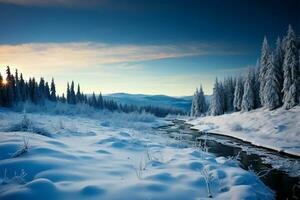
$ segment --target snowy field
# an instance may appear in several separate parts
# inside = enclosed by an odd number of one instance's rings
[[[230,114],[226,114],[219,116],[210,116],[187,120],[187,123],[193,125],[192,128],[201,131],[226,135],[241,139],[250,142],[255,145],[265,147],[295,155],[300,156],[300,106],[297,106],[287,111],[281,108],[273,111],[269,111],[261,109],[254,110],[249,112],[237,112]]]
[[[245,199],[273,199],[274,195],[255,175],[240,168],[234,160],[227,160],[223,157],[216,157],[210,154],[188,147],[182,148],[177,141],[161,136],[153,127],[167,124],[162,120],[149,115],[111,113],[87,115],[63,115],[15,112],[6,110],[0,110],[0,199],[44,199],[130,199],[208,199],[209,191],[214,199],[234,199],[238,200]]]

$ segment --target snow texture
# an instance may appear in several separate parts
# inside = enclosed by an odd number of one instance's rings
[[[271,111],[263,109],[258,109],[247,112],[238,112],[229,114],[225,114],[221,116],[208,116],[187,121],[187,123],[193,125],[192,128],[201,131],[220,134],[235,137],[252,143],[252,144],[295,155],[300,156],[300,105],[288,110],[281,108]]]
[[[274,194],[258,178],[255,174],[243,170],[234,161],[202,152],[191,147],[181,147],[179,141],[164,137],[152,128],[166,124],[166,122],[148,115],[108,113],[89,116],[83,115],[63,115],[30,113],[24,114],[0,109],[0,199],[41,199],[45,200],[52,199],[170,199],[207,199],[209,190],[214,199],[274,199]],[[26,141],[26,151],[16,157],[11,156],[24,147],[24,141]]]

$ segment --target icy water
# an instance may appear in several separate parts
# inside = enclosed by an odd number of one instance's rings
[[[300,199],[300,158],[284,155],[277,152],[262,148],[256,147],[246,142],[229,137],[215,134],[205,134],[195,130],[191,130],[191,126],[186,124],[182,121],[178,120],[174,120],[172,125],[159,128],[162,134],[166,134],[170,137],[180,140],[182,147],[188,145],[192,145],[196,148],[201,148],[218,156],[223,156],[228,158],[233,157],[239,160],[241,167],[245,169],[254,171],[267,186],[276,192],[276,199],[285,200]]]

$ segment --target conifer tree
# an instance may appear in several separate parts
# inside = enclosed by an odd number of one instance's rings
[[[270,50],[267,39],[268,38],[264,37],[263,43],[261,51],[260,68],[259,78],[260,84],[260,88],[259,92],[260,96],[261,104],[264,105],[264,94],[265,80],[267,69],[268,62],[270,54]]]
[[[82,101],[81,93],[80,89],[80,85],[78,83],[76,97],[76,101],[77,103],[81,103]]]
[[[75,91],[74,81],[71,82],[70,95],[70,103],[72,104],[76,104],[76,100]]]
[[[285,109],[289,109],[293,107],[298,104],[298,100],[299,100],[297,93],[297,88],[299,84],[298,69],[299,71],[298,62],[298,54],[296,37],[294,32],[291,26],[289,26],[289,27],[286,38],[285,39],[285,53],[283,65],[284,76],[283,89],[283,106]]]
[[[242,111],[249,111],[253,109],[254,109],[254,96],[253,87],[251,71],[250,68],[244,84],[244,91],[242,101],[242,106],[241,104]]]
[[[56,97],[56,89],[54,80],[52,77],[50,92],[50,100],[54,102],[57,100]]]
[[[15,92],[14,96],[15,94],[15,102],[20,102],[21,98],[20,89],[20,85],[18,73],[18,71],[16,68],[15,75],[15,89],[14,94]]]
[[[41,77],[40,80],[38,88],[39,88],[39,94],[38,99],[39,97],[39,102],[43,104],[45,101],[45,82],[44,78]]]
[[[240,111],[242,107],[241,108],[242,103],[243,91],[243,84],[242,77],[237,77],[236,80],[235,90],[234,95],[233,106],[235,111]]]
[[[7,73],[6,82],[4,94],[5,103],[4,101],[4,103],[6,107],[10,107],[13,106],[14,102],[14,78],[10,71],[9,65],[8,67],[7,65],[6,75]]]
[[[280,91],[280,73],[275,63],[275,56],[272,54],[269,61],[268,66],[268,70],[266,76],[266,81],[264,99],[266,109],[267,108],[270,110],[272,110],[280,106],[281,105],[280,96],[281,92]]]
[[[28,89],[24,80],[23,77],[22,73],[21,72],[20,77],[19,83],[20,93],[21,101],[24,102],[26,101],[28,97],[27,96],[27,91]]]
[[[70,104],[71,102],[71,95],[69,83],[68,81],[67,86],[67,103]]]
[[[214,116],[223,114],[222,101],[220,91],[219,83],[217,79],[216,79],[213,90],[213,93],[210,106],[210,114]]]
[[[197,98],[198,100],[198,88],[197,88],[193,96],[192,101],[190,115],[193,116],[191,117],[196,116],[196,108],[197,110],[196,105],[198,101]]]
[[[51,96],[50,89],[48,82],[46,82],[45,85],[45,97],[47,100],[51,100]]]
[[[259,62],[258,60],[255,67],[253,70],[253,84],[254,100],[254,108],[258,108],[261,107],[260,92],[260,86],[259,75],[260,71]]]
[[[98,101],[97,99],[98,102],[98,105],[99,109],[103,109],[103,98],[101,92],[100,93],[98,97]]]
[[[279,83],[280,93],[279,98],[280,96],[280,102],[282,102],[282,100],[283,96],[281,90],[282,92],[283,86],[283,70],[284,54],[283,43],[279,36],[276,42],[276,47],[274,55],[274,63],[276,70],[277,75]]]
[[[97,107],[97,101],[94,91],[90,100],[90,106],[95,107]]]

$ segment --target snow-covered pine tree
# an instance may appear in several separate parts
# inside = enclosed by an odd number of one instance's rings
[[[219,90],[220,100],[221,104],[222,114],[225,113],[226,110],[225,109],[227,100],[226,97],[224,87],[222,82],[219,82],[218,87],[219,87],[218,92]]]
[[[276,42],[276,47],[274,57],[274,63],[276,70],[276,77],[278,78],[280,91],[279,97],[280,99],[280,105],[282,104],[282,100],[283,96],[281,90],[282,92],[283,84],[283,66],[284,56],[283,43],[279,36]]]
[[[76,99],[75,90],[74,81],[71,82],[70,95],[70,103],[72,104],[76,104]]]
[[[207,108],[206,101],[202,85],[201,84],[198,94],[198,111],[200,115],[199,116],[204,114],[206,112]]]
[[[223,85],[224,99],[224,112],[229,112],[233,111],[233,106],[234,92],[235,82],[234,82],[232,77],[227,77],[229,78],[224,79]]]
[[[190,114],[192,117],[196,116],[196,107],[198,95],[198,89],[197,87],[196,91],[193,96],[192,101]]]
[[[260,87],[259,94],[260,94],[261,105],[264,105],[264,94],[265,80],[265,76],[266,76],[268,60],[270,55],[270,50],[266,36],[265,35],[263,42],[261,51],[260,66],[260,71],[259,75]]]
[[[90,106],[95,107],[97,107],[97,101],[94,91],[90,100]]]
[[[280,86],[280,72],[278,68],[275,63],[275,56],[272,54],[269,61],[267,74],[266,75],[266,83],[264,91],[265,92],[264,96],[264,100],[265,104],[264,106],[270,110],[276,109],[277,108],[281,106],[281,103],[280,98],[281,100],[280,93],[281,95]]]
[[[259,108],[261,105],[259,91],[260,93],[260,87],[259,74],[260,70],[259,65],[259,61],[257,61],[256,65],[253,69],[253,84],[254,100],[254,108]]]
[[[99,109],[103,109],[103,103],[104,105],[103,101],[103,98],[101,92],[100,93],[97,100]]]
[[[39,102],[43,104],[45,101],[45,83],[44,78],[41,78],[39,84]]]
[[[248,74],[245,81],[244,86],[244,91],[242,101],[242,106],[241,104],[242,111],[249,111],[253,109],[254,109],[254,94],[253,89],[252,76],[251,69],[249,69]]]
[[[51,100],[51,96],[50,89],[48,82],[46,82],[45,85],[45,94],[44,94],[46,99],[49,100]]]
[[[55,85],[54,78],[52,78],[50,92],[50,100],[55,102],[57,100],[56,97],[56,89]]]
[[[20,75],[20,79],[19,83],[20,89],[21,99],[24,103],[27,99],[28,101],[28,87],[23,78],[22,72]]]
[[[192,99],[191,111],[190,115],[193,116],[198,117],[202,115],[206,112],[207,108],[205,97],[202,86],[202,84],[199,89],[197,88]]]
[[[64,93],[63,93],[61,99],[60,97],[60,101],[63,103],[66,103],[66,99]]]
[[[213,90],[213,93],[210,105],[210,114],[214,116],[223,114],[222,101],[221,97],[219,84],[217,79],[216,79]]]
[[[20,102],[21,98],[20,89],[19,78],[18,74],[18,70],[16,68],[15,75],[15,89],[14,93],[16,94],[14,94],[15,98],[15,102]]]
[[[4,103],[6,107],[11,107],[14,103],[14,83],[15,83],[13,75],[11,74],[9,66],[7,66],[6,74],[7,74],[6,80],[6,84],[4,88],[5,93],[4,96],[5,101]]]
[[[283,106],[285,109],[289,109],[293,107],[298,104],[298,100],[299,100],[297,93],[297,88],[299,84],[299,78],[298,53],[296,37],[296,36],[290,24],[285,41],[285,53],[283,65],[283,74],[284,78],[283,85]]]
[[[234,94],[234,98],[233,103],[234,111],[240,111],[241,109],[243,93],[243,82],[242,77],[237,77],[236,80],[236,82]]]
[[[67,99],[66,99],[68,104],[70,104],[71,100],[71,96],[69,83],[68,81],[67,86]]]
[[[76,97],[76,101],[77,103],[81,103],[82,101],[80,87],[80,86],[78,83]]]

